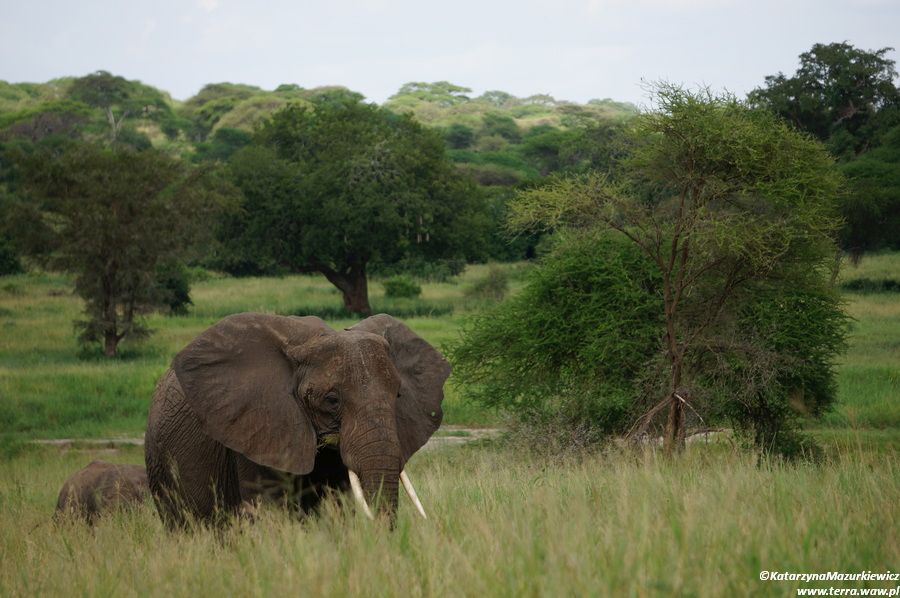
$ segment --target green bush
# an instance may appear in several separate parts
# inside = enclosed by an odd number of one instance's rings
[[[421,294],[422,290],[421,286],[410,277],[406,275],[398,275],[382,281],[385,289],[385,296],[392,298],[410,298],[417,297]]]
[[[635,248],[607,234],[599,238],[576,237],[564,242],[526,275],[526,286],[519,294],[471,319],[464,328],[461,341],[449,349],[458,386],[469,399],[511,414],[520,421],[562,429],[583,429],[588,437],[623,432],[634,420],[634,407],[643,366],[657,352],[662,311],[660,298],[649,290],[658,286],[653,267]]]
[[[190,273],[184,265],[176,261],[167,261],[158,265],[156,275],[156,292],[158,296],[158,303],[167,306],[169,312],[173,315],[187,315],[189,306],[194,304],[190,297]]]
[[[844,290],[865,293],[896,292],[900,292],[900,280],[891,278],[871,279],[873,278],[859,278],[845,281],[839,286]]]
[[[499,301],[506,297],[509,286],[509,276],[505,270],[492,264],[485,276],[477,280],[469,287],[464,291],[467,298]]]
[[[436,259],[427,259],[421,256],[403,258],[396,262],[389,264],[378,262],[372,262],[368,270],[374,276],[387,278],[399,275],[407,275],[419,280],[427,282],[448,282],[463,272],[466,266],[465,260],[460,258]]]
[[[17,253],[11,243],[3,237],[0,237],[0,276],[22,273],[24,270],[20,261]]]

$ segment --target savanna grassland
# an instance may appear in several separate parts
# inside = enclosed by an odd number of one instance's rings
[[[166,533],[150,505],[106,518],[93,530],[75,522],[51,522],[57,492],[66,476],[95,458],[141,464],[140,448],[95,449],[38,447],[26,442],[35,438],[108,438],[141,436],[153,386],[175,353],[200,331],[227,314],[251,310],[285,314],[320,313],[336,329],[352,322],[339,316],[340,295],[321,278],[303,276],[236,279],[211,276],[194,284],[190,315],[178,317],[150,316],[147,323],[156,331],[145,343],[125,346],[115,361],[78,349],[72,324],[82,309],[66,277],[48,272],[0,278],[0,432],[3,438],[0,489],[0,595],[366,595],[792,595],[797,587],[828,587],[824,584],[759,580],[760,570],[804,572],[897,570],[900,557],[897,529],[900,477],[900,294],[846,292],[847,310],[854,317],[847,351],[838,367],[839,407],[813,430],[827,450],[823,463],[763,463],[728,442],[690,444],[685,457],[670,463],[654,452],[624,453],[617,450],[562,456],[523,451],[521,444],[483,442],[419,452],[408,466],[431,519],[421,522],[403,501],[395,530],[364,520],[352,507],[329,503],[321,515],[297,522],[276,509],[264,510],[253,524],[240,522],[222,532]],[[373,309],[395,313],[437,347],[454,340],[467,314],[481,304],[465,290],[486,273],[486,266],[470,267],[457,282],[425,285],[420,300],[385,299],[379,284],[372,284]],[[445,401],[445,424],[499,426],[499,416],[463,401],[451,380]],[[841,281],[894,278],[900,270],[900,255],[867,256],[858,267],[846,266]],[[509,266],[512,292],[521,284],[522,265]],[[858,582],[835,587],[893,587],[897,584]]]

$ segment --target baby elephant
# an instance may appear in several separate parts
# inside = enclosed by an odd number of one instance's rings
[[[67,512],[71,512],[93,524],[101,514],[120,508],[141,503],[149,496],[148,478],[144,467],[133,465],[125,465],[95,461],[68,478],[63,485],[59,495],[57,506],[57,515]]]

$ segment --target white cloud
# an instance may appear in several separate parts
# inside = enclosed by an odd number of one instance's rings
[[[219,5],[219,0],[198,0],[199,7],[207,12],[211,12],[217,9]]]

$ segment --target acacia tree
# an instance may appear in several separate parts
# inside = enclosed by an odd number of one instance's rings
[[[155,150],[142,151],[116,150],[93,144],[70,144],[64,150],[47,149],[18,157],[20,193],[28,199],[19,205],[18,221],[26,223],[21,232],[27,252],[49,266],[75,274],[75,292],[85,300],[87,319],[75,323],[83,343],[101,341],[105,356],[115,357],[119,343],[126,337],[137,338],[149,333],[138,318],[149,310],[168,305],[173,300],[159,282],[159,270],[178,260],[188,245],[211,237],[205,231],[205,221],[214,216],[228,195],[228,189],[208,171],[194,170],[184,163]]]
[[[660,281],[664,382],[658,389],[660,395],[635,427],[640,431],[660,412],[666,412],[665,447],[670,453],[684,445],[685,409],[696,410],[693,391],[699,379],[708,374],[702,359],[712,353],[723,353],[752,345],[754,339],[740,326],[742,310],[753,305],[754,295],[767,289],[818,288],[827,278],[827,267],[833,263],[836,200],[841,180],[823,146],[793,131],[769,112],[751,110],[730,96],[718,97],[707,92],[693,93],[671,85],[659,85],[655,93],[656,109],[637,118],[630,133],[629,156],[624,160],[621,180],[595,174],[565,180],[520,194],[511,207],[511,225],[518,230],[539,227],[599,227],[614,231],[635,245],[656,268]],[[838,332],[823,351],[825,368],[840,340]],[[777,343],[757,355],[778,353]]]
[[[232,269],[246,271],[278,269],[294,272],[319,272],[341,291],[345,308],[350,312],[369,313],[367,266],[373,259],[386,264],[414,255],[431,258],[479,256],[482,222],[474,187],[457,176],[446,156],[441,135],[425,129],[407,116],[399,116],[379,107],[351,99],[316,103],[314,109],[293,106],[275,114],[258,132],[253,145],[232,157],[231,169],[235,183],[244,192],[242,211],[226,221],[222,234]]]
[[[131,116],[151,115],[157,118],[170,115],[171,109],[159,91],[135,81],[130,81],[103,70],[75,79],[67,90],[68,97],[92,107],[102,109],[109,126],[110,141],[116,142],[126,119]]]

